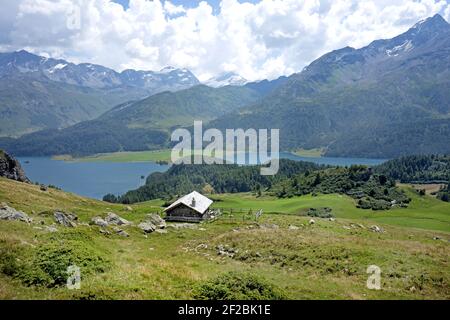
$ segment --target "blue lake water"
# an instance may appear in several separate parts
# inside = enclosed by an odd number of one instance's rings
[[[166,171],[169,167],[168,165],[160,165],[150,162],[122,163],[100,162],[75,162],[57,161],[50,158],[38,157],[18,157],[19,160],[28,178],[34,182],[38,182],[43,184],[56,186],[66,191],[93,198],[100,199],[105,195],[109,193],[116,194],[122,194],[129,190],[137,188],[141,186],[145,183],[145,179],[141,179],[141,176],[147,177],[150,173]]]
[[[33,182],[38,182],[43,184],[56,186],[66,191],[93,198],[100,199],[105,195],[109,193],[118,195],[139,187],[145,183],[145,179],[141,179],[141,176],[147,177],[150,173],[166,171],[169,167],[168,165],[161,165],[151,162],[138,162],[122,163],[100,162],[72,162],[52,160],[51,158],[43,157],[18,157],[27,175]],[[280,157],[293,160],[314,162],[320,164],[347,166],[355,164],[359,164],[373,166],[383,162],[386,160],[372,159],[348,158],[308,158],[300,157],[290,153],[280,153]]]

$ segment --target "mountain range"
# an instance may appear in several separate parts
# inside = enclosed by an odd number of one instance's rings
[[[108,111],[92,121],[82,122],[65,129],[55,129],[28,134],[18,139],[6,138],[0,140],[0,146],[16,155],[81,154],[167,147],[171,130],[176,127],[192,125],[192,120],[203,120],[208,122],[208,126],[220,129],[233,128],[280,128],[281,150],[323,148],[328,156],[355,156],[379,158],[387,158],[416,153],[450,153],[450,26],[439,14],[418,23],[406,32],[392,39],[377,40],[365,47],[358,49],[348,47],[328,53],[313,62],[300,73],[270,81],[241,84],[229,82],[235,75],[224,76],[222,85],[217,79],[214,88],[192,83],[193,87],[173,92],[162,92],[141,100],[127,101],[115,107],[110,104]],[[116,94],[129,93],[136,89],[149,90],[140,82],[129,82],[126,91],[123,86],[114,87],[119,78],[106,76],[101,81],[93,83],[89,77],[83,77],[92,87],[88,90],[115,90]],[[64,82],[62,76],[49,81],[79,88],[80,84]],[[53,69],[61,62],[51,64]]]
[[[290,77],[286,83],[278,88],[262,101],[213,121],[209,126],[221,129],[232,123],[234,127],[251,128],[280,128],[281,148],[285,150],[300,148],[325,148],[328,156],[359,156],[379,158],[386,158],[415,153],[450,153],[450,58],[450,26],[439,14],[417,24],[405,33],[388,40],[378,40],[359,50],[348,47],[328,53],[312,63],[301,72]]]
[[[16,52],[0,54],[0,136],[19,136],[23,134],[50,128],[64,128],[82,121],[94,119],[116,105],[132,100],[138,100],[163,91],[175,91],[191,87],[200,84],[199,80],[187,69],[178,69],[167,67],[158,72],[146,71],[126,70],[120,73],[100,65],[83,63],[78,65],[64,60],[41,57],[23,50]]]

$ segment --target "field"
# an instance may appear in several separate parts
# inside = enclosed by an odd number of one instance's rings
[[[320,158],[321,157],[324,155],[326,150],[323,148],[319,148],[315,149],[307,149],[309,150],[304,149],[300,149],[295,151],[294,154],[299,156],[302,157]]]
[[[128,162],[143,162],[150,161],[154,162],[159,161],[165,161],[169,162],[171,159],[171,149],[166,149],[164,150],[149,151],[131,152],[121,152],[98,154],[96,155],[78,158],[74,158],[71,156],[58,156],[52,157],[56,160],[72,161],[87,162],[117,162],[121,163]]]
[[[407,188],[411,188],[417,190],[425,190],[425,192],[427,195],[431,195],[435,194],[447,186],[444,184],[400,184],[400,186]]]
[[[38,186],[24,184],[0,178],[0,201],[25,212],[33,218],[33,223],[0,221],[0,252],[28,253],[15,258],[27,261],[42,247],[61,244],[85,246],[108,262],[102,272],[82,274],[81,290],[69,290],[64,286],[29,285],[21,275],[8,275],[4,266],[9,261],[0,254],[0,268],[3,262],[3,271],[0,275],[0,299],[195,299],[197,287],[227,272],[248,272],[261,278],[281,290],[288,299],[450,299],[450,241],[450,205],[427,196],[421,197],[408,190],[413,200],[410,208],[383,212],[364,211],[355,208],[352,199],[335,195],[324,195],[280,200],[268,197],[256,198],[251,194],[228,195],[214,195],[215,207],[228,212],[217,221],[180,229],[168,228],[166,234],[153,233],[146,236],[135,226],[125,227],[131,237],[125,238],[115,234],[107,235],[101,234],[97,226],[79,225],[75,228],[65,228],[58,225],[58,232],[50,233],[42,227],[52,224],[52,212],[57,209],[75,212],[81,222],[89,222],[92,216],[104,216],[106,212],[112,211],[136,224],[143,220],[147,213],[161,212],[162,201],[154,201],[133,205],[131,211],[126,206],[109,204],[56,190],[41,191]],[[316,224],[309,224],[310,218],[301,216],[309,207],[332,207],[337,220],[315,219]],[[382,271],[381,290],[370,290],[366,288],[368,265],[378,265]],[[264,213],[257,224],[247,212],[263,209]],[[218,247],[232,248],[233,255],[218,254]],[[375,224],[385,230],[377,234],[370,229]]]

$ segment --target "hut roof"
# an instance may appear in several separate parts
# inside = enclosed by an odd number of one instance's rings
[[[213,202],[213,201],[199,193],[195,191],[183,197],[176,201],[171,205],[163,211],[167,211],[176,207],[181,204],[183,204],[202,214],[206,212],[206,210],[210,207]]]

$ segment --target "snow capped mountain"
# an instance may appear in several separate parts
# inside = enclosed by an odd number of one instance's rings
[[[227,86],[242,86],[248,83],[248,80],[237,74],[232,72],[227,72],[229,73],[224,73],[216,77],[214,77],[206,81],[204,84],[211,87],[217,88]]]
[[[164,68],[160,71],[148,71],[126,70],[120,73],[103,66],[89,63],[75,64],[60,59],[56,59],[41,57],[30,53],[22,49],[21,51],[8,53],[0,53],[0,76],[11,74],[24,73],[38,73],[51,80],[64,83],[86,87],[100,89],[116,88],[121,86],[134,87],[145,89],[150,89],[153,93],[168,90],[173,91],[191,87],[200,84],[197,78],[187,69],[178,69],[171,67]]]

